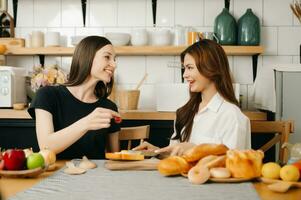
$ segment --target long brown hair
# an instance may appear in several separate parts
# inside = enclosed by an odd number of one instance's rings
[[[238,102],[235,96],[231,78],[228,60],[226,55],[223,49],[220,45],[215,42],[211,40],[204,39],[197,42],[190,46],[181,53],[181,62],[184,63],[184,58],[187,53],[194,58],[197,68],[200,73],[201,74],[214,83],[217,90],[220,95],[227,101],[236,105],[238,105]],[[180,142],[188,141],[190,137],[192,129],[194,116],[199,111],[199,105],[202,101],[202,96],[201,92],[190,92],[190,98],[188,102],[183,106],[176,111],[176,120],[175,127],[176,135],[171,139],[180,140]]]
[[[107,39],[103,37],[99,36],[89,36],[85,38],[76,46],[72,59],[71,67],[67,82],[63,85],[70,86],[74,86],[79,85],[85,81],[90,74],[92,66],[93,60],[97,51],[107,45],[111,45],[111,42]],[[94,93],[98,98],[105,98],[109,96],[112,90],[113,85],[114,81],[112,77],[110,82],[106,84],[102,81],[98,82],[95,88]]]

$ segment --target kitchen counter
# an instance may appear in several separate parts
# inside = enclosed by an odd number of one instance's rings
[[[152,110],[120,110],[121,115],[124,120],[174,120],[176,116],[174,112],[160,112]],[[26,110],[1,109],[0,110],[0,119],[31,119],[30,115],[28,114]],[[255,111],[243,111],[244,114],[251,120],[267,120],[267,114],[263,112]]]
[[[19,192],[23,191],[30,188],[41,181],[48,177],[52,175],[55,171],[53,172],[46,172],[42,174],[36,178],[30,179],[23,179],[1,178],[0,181],[0,186],[3,197],[5,199],[12,197]],[[262,200],[281,200],[285,199],[296,200],[300,199],[301,193],[301,189],[291,189],[287,192],[282,194],[283,193],[276,193],[269,190],[265,184],[261,183],[254,182],[253,184],[259,196]],[[59,169],[63,167],[65,162],[63,161],[57,161],[57,169]],[[187,184],[189,184],[188,181]],[[101,167],[103,166],[98,166]]]

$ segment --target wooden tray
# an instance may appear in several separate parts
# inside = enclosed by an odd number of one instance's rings
[[[159,160],[157,159],[144,159],[146,160],[138,161],[119,161],[107,160],[104,165],[105,167],[106,168],[112,170],[157,170],[157,166],[159,162]]]
[[[234,183],[245,182],[250,181],[255,179],[253,178],[212,178],[208,179],[212,182],[221,183]]]
[[[43,168],[39,167],[39,168],[28,170],[15,170],[17,171],[9,170],[0,170],[0,176],[11,178],[30,178],[35,177],[39,175],[45,171],[46,169],[47,168]]]

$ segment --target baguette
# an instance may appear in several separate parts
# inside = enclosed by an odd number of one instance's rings
[[[221,144],[200,144],[186,151],[182,157],[188,162],[194,162],[198,161],[204,157],[210,155],[225,155],[228,149],[225,145]]]

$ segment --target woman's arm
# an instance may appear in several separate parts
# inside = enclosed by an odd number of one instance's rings
[[[110,127],[110,121],[113,116],[120,116],[118,113],[108,109],[100,108],[96,108],[95,110],[85,117],[84,117],[65,128],[55,132],[54,131],[52,114],[42,109],[35,109],[36,121],[36,128],[37,138],[40,149],[47,148],[51,149],[57,154],[63,151],[74,143],[90,130],[96,130]]]

